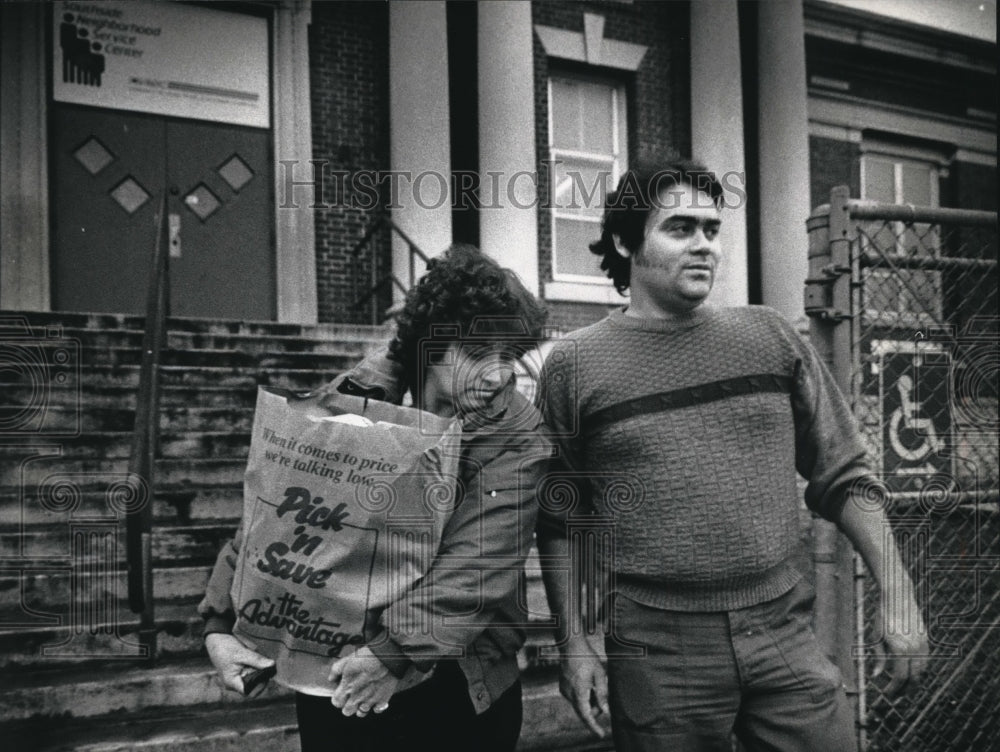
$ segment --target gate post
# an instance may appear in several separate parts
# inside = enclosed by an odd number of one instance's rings
[[[831,372],[838,386],[850,402],[854,401],[852,382],[852,269],[850,253],[855,232],[850,221],[849,188],[839,185],[830,192],[830,203],[815,208],[807,222],[809,239],[808,272],[805,289],[805,311],[810,320],[810,339]],[[816,600],[813,620],[816,636],[827,655],[840,669],[857,719],[859,696],[857,671],[852,654],[855,628],[854,569],[854,549],[833,523],[818,518],[813,520],[813,554],[815,573]]]

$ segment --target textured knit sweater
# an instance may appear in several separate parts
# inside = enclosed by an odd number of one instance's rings
[[[849,483],[869,473],[865,451],[848,406],[816,353],[776,311],[762,307],[716,309],[702,306],[682,321],[636,319],[620,311],[559,341],[547,359],[543,383],[546,420],[561,445],[568,476],[580,486],[581,502],[571,506],[555,481],[539,500],[545,520],[542,531],[604,527],[613,530],[605,557],[618,591],[649,606],[685,611],[733,610],[776,598],[791,588],[802,575],[793,563],[799,540],[799,498],[796,470],[808,480],[805,503],[814,511],[836,521]]]

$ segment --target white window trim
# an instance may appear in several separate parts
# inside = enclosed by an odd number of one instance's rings
[[[930,206],[937,208],[940,204],[940,178],[947,175],[947,160],[938,151],[902,145],[896,146],[890,143],[867,139],[861,144],[860,175],[861,198],[866,200],[865,189],[867,182],[868,157],[892,162],[894,184],[893,188],[894,196],[892,203],[899,204],[904,202],[900,200],[903,190],[903,162],[921,162],[934,166],[929,175],[930,185]],[[866,318],[872,321],[880,319],[884,322],[888,317],[894,327],[924,328],[935,325],[937,320],[933,315],[920,311],[884,311],[866,307],[863,313]],[[903,222],[892,222],[897,243],[902,233]],[[933,257],[940,254],[940,247],[931,248]],[[942,305],[942,300],[937,300],[937,306]]]
[[[811,135],[853,142],[866,141],[860,135],[865,131],[878,131],[955,145],[961,155],[961,161],[996,166],[997,160],[997,135],[995,126],[989,127],[964,119],[945,116],[909,108],[828,93],[810,91],[808,102],[809,131]]]
[[[534,29],[539,38],[548,57],[631,71],[637,71],[648,48],[646,46],[615,40],[606,39],[603,34],[605,19],[601,14],[584,13],[584,32],[576,32],[535,24]]]
[[[546,282],[544,288],[544,296],[547,301],[580,302],[607,305],[625,305],[628,301],[628,297],[620,295],[614,287],[610,279],[595,280],[584,282]]]
[[[623,300],[614,288],[612,281],[600,272],[598,258],[594,255],[595,275],[582,275],[557,272],[556,222],[560,217],[595,223],[595,240],[600,234],[600,219],[560,212],[554,207],[549,213],[552,271],[553,280],[544,284],[544,296],[546,300],[554,300],[616,304]],[[567,149],[559,149],[553,146],[553,132],[552,79],[556,78],[585,81],[601,80],[600,76],[591,76],[558,73],[548,78],[547,87],[548,109],[548,138],[549,156],[553,164],[564,156],[572,159],[611,164],[611,186],[616,185],[621,175],[627,168],[627,151],[621,137],[627,132],[627,114],[625,88],[620,82],[605,80],[613,86],[612,91],[613,102],[612,139],[615,151],[610,155]],[[550,197],[554,198],[551,193],[555,186],[550,184]]]

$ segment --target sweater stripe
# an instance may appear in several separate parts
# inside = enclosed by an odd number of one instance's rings
[[[589,437],[615,423],[637,417],[712,402],[731,397],[760,393],[780,393],[791,394],[793,382],[791,377],[777,374],[763,373],[764,374],[745,375],[673,390],[650,394],[612,404],[584,417],[584,435]]]

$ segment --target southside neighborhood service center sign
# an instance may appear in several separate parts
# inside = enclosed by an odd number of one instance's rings
[[[263,18],[167,2],[128,1],[124,2],[57,2],[53,9],[53,93],[55,101],[266,128],[270,127],[270,107],[267,22]]]

